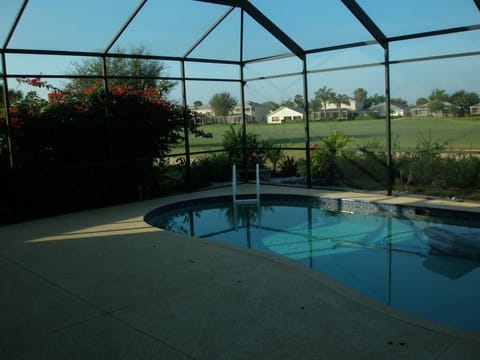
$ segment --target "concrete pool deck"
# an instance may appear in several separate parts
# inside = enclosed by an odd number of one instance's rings
[[[480,335],[439,326],[394,310],[342,287],[313,271],[295,263],[268,255],[163,231],[145,224],[143,217],[148,211],[172,202],[200,197],[231,195],[230,187],[76,213],[0,227],[0,359],[294,359],[478,359],[480,355]],[[480,212],[479,204],[397,197],[362,193],[331,192],[299,188],[262,186],[262,193],[287,193],[437,207],[445,207]],[[254,193],[254,185],[239,186],[241,193]]]

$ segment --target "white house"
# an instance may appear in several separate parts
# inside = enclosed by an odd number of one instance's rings
[[[203,125],[208,124],[216,124],[220,123],[227,124],[240,124],[242,121],[242,108],[240,104],[234,107],[227,116],[215,116],[214,112],[210,105],[203,105],[195,110],[198,114],[204,115],[199,119]],[[251,101],[247,101],[245,105],[245,115],[247,122],[251,123],[252,122],[258,123],[267,121],[268,109],[264,105]]]
[[[412,116],[430,116],[441,117],[448,113],[448,110],[454,106],[450,103],[445,101],[441,103],[443,103],[443,110],[438,110],[440,111],[433,112],[430,110],[429,103],[417,106],[410,109]]]
[[[473,115],[480,115],[480,103],[476,104],[472,106],[470,106],[470,114]]]
[[[348,99],[349,103],[348,104],[344,104],[342,103],[340,107],[341,110],[347,110],[351,112],[358,112],[364,109],[364,102],[353,98]],[[337,105],[333,102],[331,102],[327,105],[326,110],[331,110],[339,110],[338,109]]]
[[[289,106],[283,106],[278,109],[272,112],[267,115],[267,124],[280,124],[288,120],[299,120],[304,119],[304,113],[303,109],[297,107]]]
[[[385,102],[372,106],[365,111],[369,112],[373,112],[375,113],[380,117],[385,117],[386,115],[386,102]],[[406,110],[394,104],[390,104],[390,112],[391,116],[398,117],[403,117],[405,114]]]
[[[341,103],[340,108],[340,112],[336,103],[332,102],[328,103],[325,110],[322,103],[322,108],[317,110],[311,114],[311,120],[324,120],[328,119],[332,120],[337,119],[349,119],[354,117],[354,114],[361,112],[364,108],[364,102],[353,98],[348,98],[348,104]]]
[[[245,113],[248,122],[263,123],[267,121],[268,109],[262,104],[251,101],[247,101],[245,105]],[[232,111],[232,115],[242,115],[242,109],[241,105],[237,105]]]

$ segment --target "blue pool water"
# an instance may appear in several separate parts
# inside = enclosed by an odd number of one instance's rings
[[[260,205],[249,205],[233,206],[231,201],[220,203],[209,203],[194,205],[188,204],[156,210],[146,215],[145,220],[152,225],[172,231],[274,254],[296,261],[321,273],[356,291],[393,307],[437,322],[471,331],[480,332],[480,223],[471,221],[449,220],[410,215],[393,216],[383,211],[376,212],[328,210],[313,202],[302,202],[262,201]]]

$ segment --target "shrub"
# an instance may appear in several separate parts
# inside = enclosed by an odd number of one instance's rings
[[[342,150],[348,143],[353,141],[353,139],[347,136],[342,131],[334,130],[321,142],[320,146],[314,148],[311,158],[311,166],[312,176],[317,177],[322,184],[327,185],[332,185],[338,182],[341,177],[336,161],[337,157],[344,157]]]
[[[264,150],[265,154],[265,158],[271,162],[273,167],[272,171],[276,174],[277,168],[277,164],[281,161],[284,156],[284,153],[280,145],[276,147],[275,146],[273,139],[269,138],[270,139],[263,140],[261,144],[261,146]]]
[[[262,167],[265,167],[265,150],[264,143],[260,138],[259,134],[253,133],[247,133],[245,138],[246,142],[246,148],[244,153],[243,144],[243,133],[241,129],[235,130],[235,126],[230,126],[228,131],[225,132],[223,136],[222,144],[228,155],[229,163],[238,165],[236,167],[242,167],[246,165],[248,169],[253,169],[257,163]]]
[[[288,177],[291,176],[297,176],[299,172],[299,163],[300,161],[295,159],[294,157],[289,156],[285,156],[280,162],[280,175]]]
[[[231,179],[231,166],[228,155],[224,153],[212,153],[198,158],[192,167],[193,187],[203,187],[215,182],[227,181]]]
[[[9,110],[12,122],[12,138],[16,171],[15,184],[27,201],[26,206],[30,203],[48,203],[50,208],[60,211],[77,206],[84,207],[92,206],[103,205],[116,201],[128,201],[161,193],[167,186],[183,186],[184,181],[178,179],[183,173],[165,166],[157,167],[152,166],[154,158],[161,158],[184,139],[184,128],[187,121],[190,132],[196,136],[209,136],[197,129],[193,113],[162,98],[160,91],[154,88],[135,89],[127,86],[113,88],[105,93],[102,83],[76,91],[66,91],[55,88],[38,79],[18,79],[32,86],[45,88],[50,91],[47,102],[31,92],[22,100],[12,105]],[[4,163],[7,155],[4,114],[0,130],[0,160]],[[28,186],[20,187],[24,182],[23,177],[28,178]]]

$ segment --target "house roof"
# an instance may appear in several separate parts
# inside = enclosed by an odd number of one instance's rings
[[[420,105],[413,107],[412,106],[412,110],[424,109],[428,109],[430,102],[422,105]],[[443,105],[448,106],[452,106],[453,104],[449,102],[445,101],[442,101]]]
[[[275,110],[268,114],[268,116],[271,116],[281,111],[286,109],[300,114],[304,114],[304,110],[302,108],[291,106],[281,106],[281,107],[276,110]]]
[[[386,102],[385,102],[378,104],[370,107],[370,108],[366,109],[369,111],[374,111],[378,109],[379,110],[384,110],[386,107]],[[390,106],[391,110],[398,111],[405,111],[405,109],[398,106],[394,104],[390,103]]]

